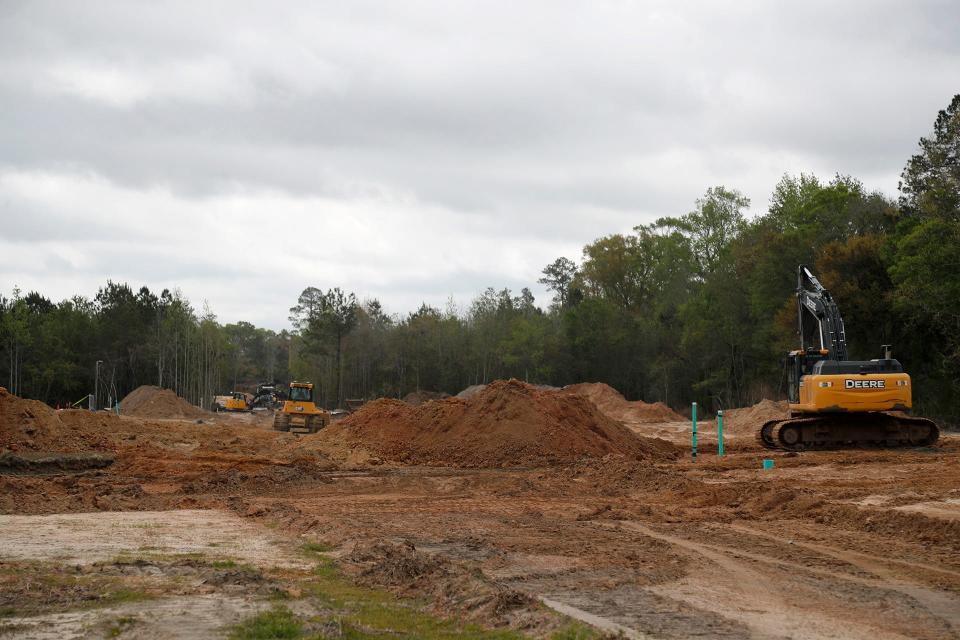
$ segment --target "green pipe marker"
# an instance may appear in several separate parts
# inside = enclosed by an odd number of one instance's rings
[[[692,459],[695,461],[697,457],[697,403],[693,401],[692,406]]]
[[[717,412],[718,445],[718,456],[722,457],[724,454],[723,427],[723,411],[721,410]]]

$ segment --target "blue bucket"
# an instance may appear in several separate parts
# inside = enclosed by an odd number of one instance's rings
[[[775,466],[775,461],[772,459],[763,459],[763,469],[765,470],[769,470],[774,468]]]

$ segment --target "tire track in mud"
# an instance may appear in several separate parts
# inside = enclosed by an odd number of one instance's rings
[[[590,625],[604,632],[613,633],[632,640],[653,640],[653,637],[615,622],[605,617],[594,614],[564,603],[544,597],[540,597],[541,602],[557,612]]]
[[[925,585],[906,579],[902,572],[898,572],[893,566],[898,565],[960,577],[960,573],[946,568],[892,558],[877,559],[861,552],[848,551],[827,546],[799,541],[793,539],[790,544],[828,556],[858,568],[877,577],[876,579],[861,579],[845,576],[838,577],[900,592],[916,601],[931,614],[944,621],[949,627],[955,637],[960,637],[960,599],[945,592],[932,589]],[[741,524],[730,528],[748,534],[776,540],[778,536]]]
[[[702,610],[712,612],[748,626],[752,637],[767,638],[799,637],[810,638],[853,638],[870,637],[875,639],[928,637],[932,638],[957,637],[947,621],[936,614],[931,607],[921,607],[922,620],[916,620],[916,608],[901,602],[905,594],[913,600],[913,594],[885,581],[868,579],[818,568],[810,571],[803,565],[727,547],[715,546],[657,530],[634,521],[623,521],[618,525],[663,541],[706,561],[679,582],[645,588],[651,592],[687,603]],[[898,611],[893,612],[876,601],[881,597],[888,604],[899,604],[912,614],[909,621],[897,618]],[[613,523],[594,523],[608,528]]]
[[[822,555],[827,555],[857,567],[869,573],[886,577],[902,577],[902,574],[896,573],[890,565],[897,565],[922,571],[938,573],[960,579],[960,571],[932,564],[889,557],[880,560],[868,554],[857,551],[841,549],[816,543],[806,543],[793,538],[790,544],[814,551]],[[783,540],[771,533],[742,524],[734,524],[729,527],[734,530],[780,542]]]

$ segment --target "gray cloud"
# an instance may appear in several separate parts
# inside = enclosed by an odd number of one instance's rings
[[[308,3],[271,6],[256,3],[0,2],[0,213],[6,230],[0,241],[0,285],[37,288],[58,296],[94,291],[108,277],[182,289],[198,305],[206,298],[225,320],[245,319],[284,327],[287,308],[304,285],[340,286],[380,298],[394,311],[413,310],[423,300],[441,306],[450,295],[464,303],[484,286],[532,286],[542,265],[561,254],[576,258],[583,243],[666,215],[686,212],[709,185],[722,184],[743,190],[761,212],[777,179],[785,173],[850,174],[891,195],[905,160],[960,84],[960,11],[952,1],[809,3],[610,2]],[[236,281],[271,290],[256,301],[234,293]]]

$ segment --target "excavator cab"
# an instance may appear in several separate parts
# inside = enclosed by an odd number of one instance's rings
[[[787,389],[788,401],[792,404],[798,403],[801,382],[804,376],[812,373],[815,364],[827,358],[827,350],[810,347],[804,350],[797,350],[789,352],[786,357],[787,381]]]

